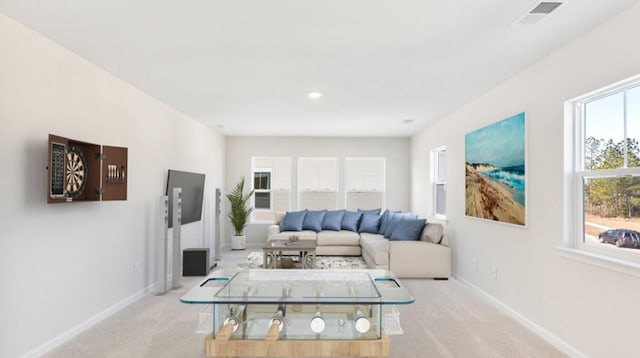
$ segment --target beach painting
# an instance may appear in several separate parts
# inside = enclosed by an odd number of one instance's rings
[[[526,211],[525,120],[525,113],[521,113],[466,134],[465,138],[466,180],[466,191],[465,212],[467,216],[522,226],[526,226]]]

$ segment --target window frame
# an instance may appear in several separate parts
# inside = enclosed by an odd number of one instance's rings
[[[640,276],[640,253],[612,249],[612,247],[595,245],[585,242],[585,198],[584,179],[593,179],[620,178],[631,176],[640,176],[640,167],[627,167],[628,161],[627,150],[624,154],[624,163],[622,167],[613,169],[585,169],[586,109],[587,104],[619,93],[624,92],[623,110],[625,127],[623,140],[627,141],[627,111],[626,92],[640,86],[640,75],[638,75],[565,102],[565,168],[568,173],[565,182],[565,200],[566,224],[564,244],[560,251],[561,255],[587,262],[618,271]]]
[[[273,172],[272,168],[264,168],[258,167],[256,168],[252,168],[252,174],[254,195],[252,199],[253,209],[260,211],[273,211],[273,197],[272,193],[273,189],[272,186]],[[269,173],[269,189],[259,189],[255,188],[255,177],[256,173]],[[269,208],[257,208],[256,206],[255,193],[269,193]]]
[[[444,180],[440,180],[439,160],[440,160],[439,154],[444,152],[445,158],[445,166],[446,164],[446,144],[435,148],[430,151],[430,179],[431,183],[430,187],[431,195],[431,206],[430,208],[433,216],[439,219],[445,220],[447,219],[446,210],[446,194],[447,188],[446,171],[445,167]],[[437,213],[438,193],[437,189],[438,185],[444,185],[445,197],[445,210],[444,214]]]
[[[256,191],[254,193],[266,192],[270,193],[269,198],[269,209],[255,207],[255,193],[251,199],[251,205],[253,209],[250,219],[250,224],[271,224],[275,222],[275,198],[277,192],[288,191],[288,210],[292,209],[291,201],[292,191],[291,185],[292,163],[292,157],[266,156],[255,156],[251,158],[251,188]],[[273,187],[276,182],[274,175],[277,175],[276,170],[274,168],[273,161],[277,161],[280,160],[284,160],[288,161],[288,169],[289,173],[287,189]],[[271,172],[269,184],[270,188],[268,189],[255,189],[254,185],[255,173],[259,173],[262,172]],[[264,220],[256,219],[256,215],[261,213],[272,213],[274,216],[274,220]],[[272,163],[270,168],[263,165],[256,165],[256,161],[271,161]]]

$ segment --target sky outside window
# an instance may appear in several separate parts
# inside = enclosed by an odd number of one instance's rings
[[[584,165],[587,170],[608,168],[608,169],[624,167],[624,152],[626,148],[620,148],[619,144],[623,142],[625,135],[624,93],[621,92],[587,103],[585,109],[585,141],[584,145],[585,155],[585,161]]]
[[[616,143],[622,141],[624,137],[624,98],[623,93],[618,93],[586,104],[585,138],[593,137],[597,139],[603,139],[607,142],[610,138]]]

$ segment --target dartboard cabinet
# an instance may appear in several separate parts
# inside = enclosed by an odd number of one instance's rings
[[[122,200],[127,200],[128,163],[127,165],[128,148],[123,147],[103,146],[49,134],[48,148],[49,152],[47,203],[59,203],[79,201]]]

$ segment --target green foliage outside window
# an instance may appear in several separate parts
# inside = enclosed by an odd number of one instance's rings
[[[626,218],[637,217],[640,212],[640,177],[630,176],[626,177],[585,179],[585,213],[605,217],[622,217]],[[627,167],[640,167],[640,148],[636,139],[629,139],[622,141],[616,143],[612,140],[597,139],[593,137],[588,137],[585,142],[585,169],[590,170],[615,169],[624,167],[625,150],[627,154]]]

